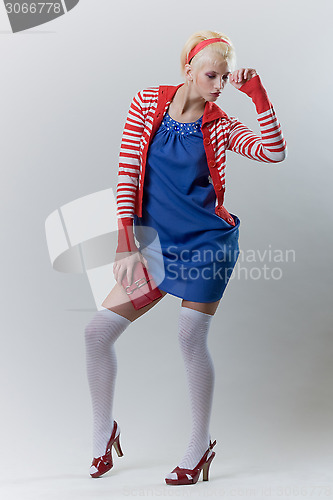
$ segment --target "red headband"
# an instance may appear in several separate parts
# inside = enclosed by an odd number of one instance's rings
[[[207,39],[200,42],[191,50],[188,56],[186,63],[189,63],[190,61],[197,53],[208,45],[213,43],[220,42],[226,43],[226,44],[230,46],[230,43],[227,41],[223,39],[219,38],[210,38],[212,39]]]

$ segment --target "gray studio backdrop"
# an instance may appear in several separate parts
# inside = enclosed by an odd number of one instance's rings
[[[161,2],[149,0],[123,2],[82,0],[69,13],[45,25],[15,34],[10,32],[5,12],[1,13],[0,39],[1,63],[1,193],[2,274],[1,425],[2,472],[5,479],[59,475],[75,473],[85,477],[90,466],[92,418],[85,368],[84,328],[97,309],[87,274],[55,271],[49,257],[44,224],[51,213],[76,199],[108,189],[115,191],[121,135],[128,108],[135,93],[146,86],[182,83],[178,58],[184,42],[195,30],[210,29],[225,32],[233,40],[237,53],[237,67],[256,68],[278,115],[288,146],[288,158],[280,164],[263,164],[229,152],[227,162],[225,207],[241,219],[240,245],[243,255],[229,285],[212,322],[209,344],[215,365],[216,379],[211,435],[220,444],[217,460],[229,467],[239,459],[271,469],[299,464],[320,470],[332,460],[332,222],[331,95],[332,67],[327,56],[331,41],[329,25],[332,13],[329,2],[274,1],[230,2],[211,0],[207,5],[195,0]],[[190,434],[190,413],[185,374],[178,345],[177,324],[181,299],[168,295],[148,313],[133,323],[117,342],[118,369],[114,414],[121,426],[128,463],[145,468],[161,463],[161,478],[180,460]],[[254,105],[247,96],[228,85],[216,103],[259,133]],[[26,458],[17,470],[18,455]]]

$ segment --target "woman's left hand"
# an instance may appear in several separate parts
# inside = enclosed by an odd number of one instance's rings
[[[251,68],[241,68],[231,73],[229,73],[229,82],[237,89],[238,89],[249,80],[253,77],[257,75],[257,73],[255,69]]]

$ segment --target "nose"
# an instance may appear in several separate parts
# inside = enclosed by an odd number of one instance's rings
[[[222,76],[221,78],[217,80],[217,86],[216,84],[217,90],[217,91],[221,91],[223,89],[225,82]]]

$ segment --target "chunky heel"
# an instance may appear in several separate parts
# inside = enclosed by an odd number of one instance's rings
[[[120,433],[116,438],[113,444],[114,447],[119,458],[123,456],[123,451],[122,451],[119,439],[120,439]]]
[[[209,479],[209,469],[212,461],[215,455],[215,452],[212,453],[212,454],[204,465],[203,468],[203,481],[208,481]]]

